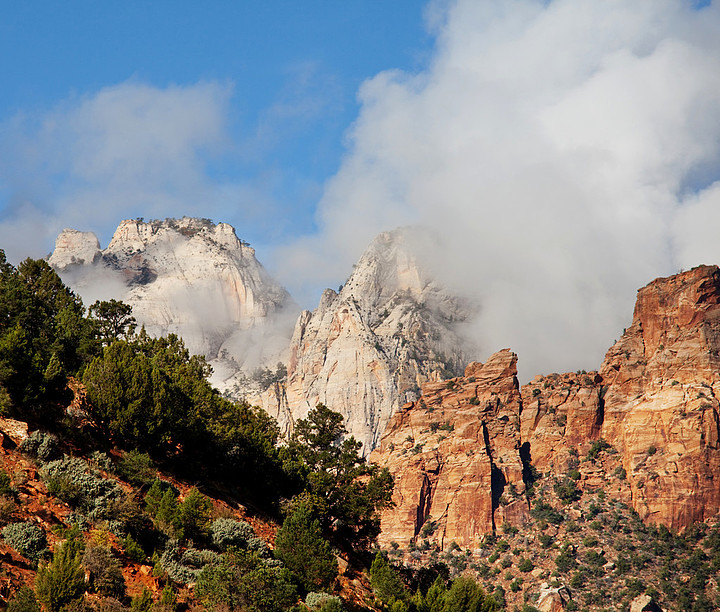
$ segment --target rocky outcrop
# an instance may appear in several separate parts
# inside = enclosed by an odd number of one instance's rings
[[[662,608],[656,603],[650,595],[644,594],[636,597],[631,603],[629,610],[629,612],[663,612]]]
[[[541,612],[560,612],[566,609],[568,604],[572,599],[569,589],[563,586],[559,587],[551,587],[546,583],[544,583],[539,594],[536,607]]]
[[[50,265],[61,270],[73,265],[93,264],[102,256],[99,241],[93,232],[83,232],[72,229],[65,229],[56,240],[55,249],[49,260]]]
[[[632,490],[632,505],[645,521],[679,529],[714,516],[720,509],[720,488],[716,485],[720,467],[720,425],[718,397],[720,390],[720,272],[716,266],[702,266],[668,278],[660,278],[639,290],[632,324],[609,351],[598,373],[557,375],[536,378],[523,389],[522,440],[529,443],[533,464],[540,469],[565,473],[569,448],[586,449],[593,440],[604,439],[621,453],[623,466]]]
[[[329,289],[324,292],[316,311],[302,313],[296,325],[290,346],[286,388],[272,397],[286,404],[264,405],[288,429],[319,402],[344,415],[346,429],[362,443],[366,452],[376,446],[389,419],[401,404],[417,398],[421,384],[460,373],[465,362],[463,343],[456,332],[456,325],[466,319],[470,312],[467,304],[450,294],[430,276],[417,253],[417,230],[407,228],[379,234],[355,266],[352,275],[338,293]]]
[[[720,272],[716,266],[702,266],[672,277],[657,279],[639,291],[632,324],[608,353],[600,370],[603,391],[602,436],[622,452],[624,466],[633,490],[633,505],[643,519],[677,529],[713,516],[720,510],[720,488],[717,480],[720,474]]]
[[[231,226],[202,219],[152,221],[130,220],[121,222],[107,248],[102,251],[94,234],[64,230],[49,261],[88,304],[97,299],[120,299],[131,305],[136,319],[151,335],[179,334],[192,352],[206,355],[214,369],[213,383],[227,395],[259,405],[276,418],[285,434],[291,432],[295,421],[321,402],[344,415],[347,430],[363,443],[363,453],[375,447],[392,413],[407,400],[416,398],[421,384],[460,373],[466,360],[456,326],[471,314],[467,305],[435,283],[419,256],[420,244],[427,237],[418,230],[404,229],[380,234],[363,255],[340,292],[325,290],[317,310],[300,314],[286,291],[270,278],[255,257],[254,250],[238,238]]]
[[[634,508],[644,521],[681,530],[696,521],[706,520],[720,513],[720,403],[720,269],[703,266],[671,277],[658,279],[639,291],[632,324],[609,351],[599,371],[538,376],[520,390],[514,382],[514,359],[507,350],[491,357],[485,365],[469,365],[464,377],[446,383],[423,386],[423,396],[393,417],[372,460],[390,469],[396,479],[395,506],[384,514],[381,543],[406,545],[430,532],[428,520],[437,521],[439,543],[455,541],[462,547],[473,548],[482,534],[495,531],[501,523],[520,524],[527,519],[527,503],[519,494],[523,491],[522,469],[536,469],[546,477],[563,477],[591,450],[593,443],[604,439],[616,453],[613,470],[622,472],[623,484],[612,491],[600,467],[583,466],[582,488],[593,490],[602,487]],[[493,465],[502,473],[503,478],[492,481]],[[447,431],[440,432],[438,423],[448,423]]]
[[[571,459],[571,452],[601,437],[603,421],[601,377],[595,372],[579,372],[536,377],[522,388],[521,439],[526,442],[532,465],[542,472],[555,472],[563,474],[568,470]]]
[[[419,536],[445,548],[453,542],[464,548],[478,548],[482,537],[504,522],[520,525],[529,518],[527,502],[522,494],[524,490],[519,418],[521,397],[516,375],[517,356],[507,349],[492,356],[485,364],[473,363],[468,366],[464,377],[423,385],[423,396],[417,401],[408,403],[392,417],[379,448],[371,454],[370,460],[389,468],[395,477],[394,506],[383,514],[380,544],[386,546],[396,541],[403,548]]]
[[[276,361],[287,344],[297,309],[287,292],[268,275],[255,257],[254,249],[237,237],[233,228],[225,223],[214,224],[204,219],[184,218],[159,221],[126,220],[120,223],[108,247],[101,251],[94,234],[66,230],[57,238],[55,251],[49,260],[64,280],[89,303],[95,299],[121,299],[132,306],[134,317],[153,335],[177,334],[183,337],[188,348],[211,359],[221,357],[235,369]]]

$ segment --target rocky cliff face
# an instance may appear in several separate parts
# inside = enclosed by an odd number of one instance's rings
[[[425,528],[424,537],[430,532],[441,548],[453,541],[465,547],[477,548],[483,535],[492,532],[505,519],[519,524],[529,516],[527,502],[522,496],[524,489],[519,420],[521,396],[516,377],[517,356],[507,349],[492,356],[485,364],[473,363],[468,366],[464,377],[424,385],[422,399],[407,404],[391,419],[380,446],[371,456],[372,461],[388,466],[397,479],[393,499],[396,505],[383,515],[380,544],[387,546],[394,541],[404,548]],[[498,514],[500,499],[506,490],[512,491],[513,503]]]
[[[639,291],[632,324],[608,353],[600,371],[604,391],[601,435],[622,450],[624,466],[633,489],[633,504],[643,519],[679,529],[697,520],[705,520],[720,510],[720,488],[717,480],[720,474],[720,418],[720,270],[714,266],[702,266],[673,277],[658,279]]]
[[[185,218],[147,222],[128,220],[121,222],[107,248],[101,251],[95,234],[66,230],[57,238],[55,250],[48,261],[88,303],[99,297],[121,299],[133,306],[133,314],[149,333],[157,335],[175,333],[183,337],[189,349],[212,359],[219,356],[236,368],[272,360],[285,347],[290,334],[285,317],[294,320],[297,310],[288,293],[267,274],[255,257],[254,249],[238,239],[233,228],[225,223],[214,224],[202,219]]]
[[[391,415],[408,399],[415,399],[423,383],[460,372],[465,360],[461,341],[454,328],[470,314],[467,305],[448,293],[430,277],[416,255],[414,230],[402,229],[378,235],[357,264],[352,274],[340,291],[326,290],[316,311],[302,313],[297,322],[290,345],[286,386],[274,388],[262,399],[266,409],[288,429],[319,402],[344,415],[346,429],[363,443],[366,452],[375,447]]]
[[[491,532],[502,522],[518,525],[527,519],[527,503],[523,497],[522,467],[533,466],[548,478],[563,478],[591,448],[594,441],[605,440],[617,453],[609,466],[622,477],[614,496],[630,503],[644,521],[679,529],[717,515],[720,510],[720,417],[720,269],[704,266],[669,278],[658,279],[639,291],[632,324],[607,354],[599,372],[539,376],[519,390],[514,378],[514,358],[507,350],[491,357],[485,365],[470,365],[464,376],[443,385],[425,385],[421,399],[408,405],[391,419],[378,451],[370,459],[390,468],[396,478],[395,507],[384,514],[382,544],[415,542],[431,516],[441,534],[440,542],[455,541],[462,547],[475,547],[481,534]],[[590,463],[582,466],[581,488],[607,487],[609,475]],[[438,423],[455,425],[453,430],[441,432]],[[506,497],[500,505],[495,500],[501,495]],[[493,480],[493,465],[499,475]],[[460,512],[462,521],[452,518]]]

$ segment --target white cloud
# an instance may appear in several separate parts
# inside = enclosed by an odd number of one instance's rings
[[[685,0],[553,0],[459,0],[450,4],[434,4],[429,11],[438,39],[432,63],[424,73],[383,72],[365,83],[359,94],[363,109],[350,133],[348,152],[339,172],[328,183],[318,211],[319,235],[304,238],[283,253],[284,261],[296,261],[283,279],[293,290],[308,280],[303,271],[311,261],[314,282],[339,279],[377,232],[399,224],[424,222],[445,237],[442,249],[428,254],[448,283],[482,301],[482,313],[473,328],[486,355],[507,345],[518,351],[524,376],[546,371],[598,367],[607,348],[629,322],[636,289],[659,276],[709,259],[720,262],[718,187],[711,185],[720,175],[720,7],[713,5],[697,11]]]
[[[48,242],[65,226],[96,231],[114,228],[121,219],[142,216],[149,218],[190,214],[213,217],[241,197],[243,188],[232,185],[217,185],[207,174],[207,159],[229,148],[226,123],[232,88],[228,85],[213,83],[158,88],[131,81],[103,89],[92,95],[66,101],[47,114],[18,116],[0,126],[2,136],[0,180],[11,202],[0,224],[0,240],[11,256],[46,255]],[[14,252],[14,238],[21,228],[25,243]]]

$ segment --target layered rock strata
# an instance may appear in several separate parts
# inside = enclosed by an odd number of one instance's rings
[[[527,503],[522,496],[522,468],[530,470],[530,464],[546,478],[563,478],[599,440],[604,440],[621,461],[624,483],[616,495],[631,504],[644,521],[678,530],[717,515],[720,510],[720,402],[720,270],[714,266],[702,266],[672,277],[657,279],[639,291],[631,326],[608,352],[599,372],[538,376],[520,390],[514,380],[514,359],[507,350],[492,356],[485,365],[472,364],[462,378],[423,387],[423,396],[393,417],[372,460],[389,468],[396,478],[395,507],[384,513],[381,543],[406,545],[437,530],[440,545],[452,540],[467,548],[475,547],[482,534],[494,531],[500,523],[521,524],[527,517]],[[581,487],[594,488],[607,484],[607,476],[584,465]],[[436,422],[452,424],[454,429],[440,433]],[[497,364],[506,364],[497,378],[485,373],[498,371]],[[493,464],[504,478],[492,481]],[[506,498],[499,505],[495,501],[499,493]]]
[[[497,522],[508,521],[521,524],[528,516],[528,503],[522,496],[524,490],[519,418],[521,397],[516,375],[517,356],[507,349],[492,356],[485,364],[473,363],[468,366],[464,377],[424,385],[422,398],[407,404],[391,419],[380,446],[371,456],[371,460],[389,468],[396,478],[393,500],[396,505],[383,514],[380,544],[387,546],[394,541],[404,548],[420,534],[443,547],[453,541],[464,547],[476,548],[484,534],[494,531]],[[504,512],[498,512],[501,497],[507,490],[515,499]]]
[[[623,453],[623,463],[633,490],[633,505],[643,519],[677,529],[715,515],[720,508],[720,403],[720,270],[715,266],[702,266],[672,277],[657,279],[639,291],[632,324],[607,354],[600,371],[603,396],[601,435]]]

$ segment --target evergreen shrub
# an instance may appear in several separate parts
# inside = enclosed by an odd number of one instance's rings
[[[43,555],[47,546],[46,536],[43,530],[33,524],[26,522],[19,522],[7,525],[2,531],[2,535],[6,542],[18,552],[35,563],[37,563]]]

